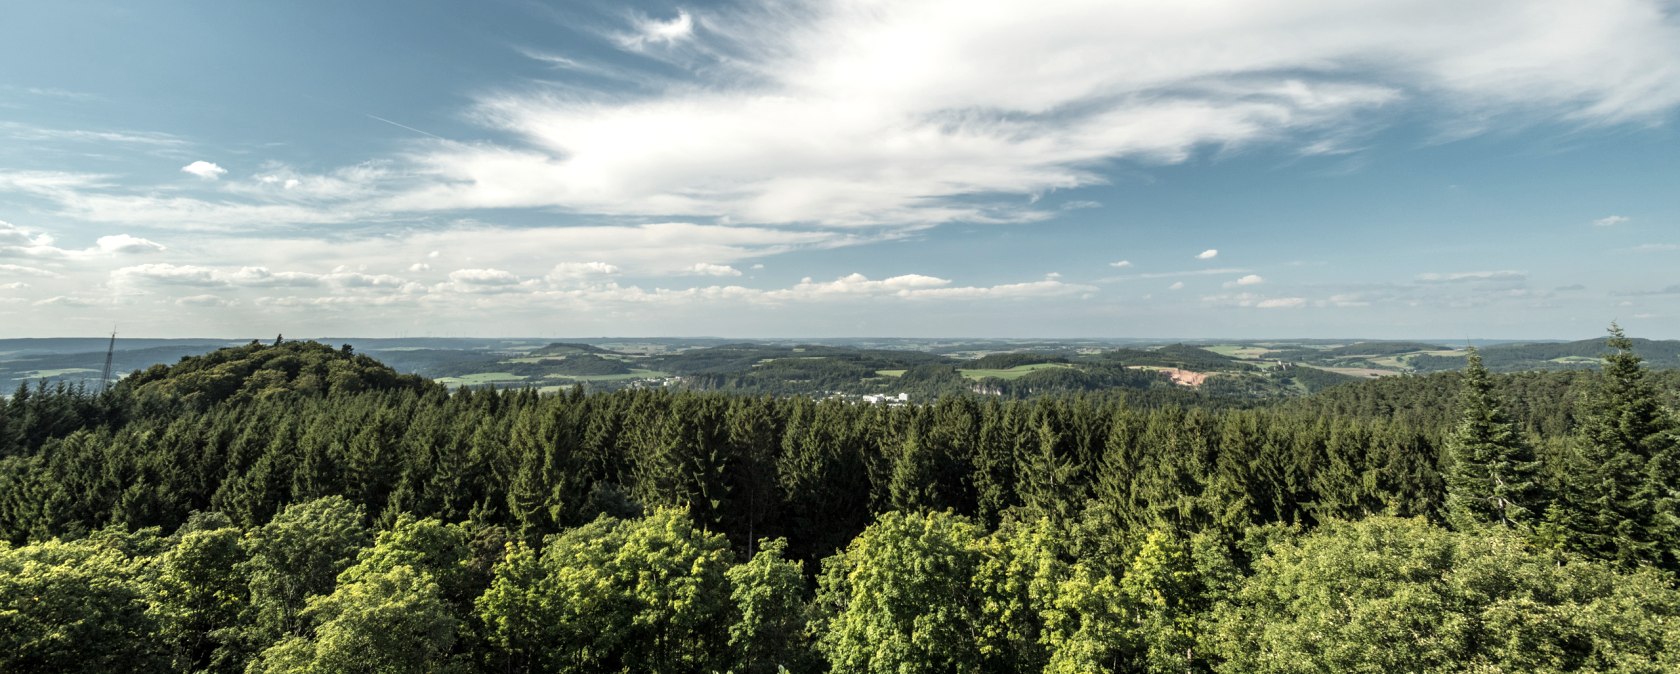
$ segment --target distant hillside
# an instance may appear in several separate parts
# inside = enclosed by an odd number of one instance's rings
[[[160,396],[198,405],[208,405],[227,400],[251,399],[288,394],[326,394],[401,389],[421,390],[435,385],[418,376],[401,374],[368,356],[354,354],[349,346],[337,348],[315,342],[298,341],[272,346],[254,342],[246,346],[219,349],[200,356],[185,357],[173,365],[156,365],[123,378],[119,386],[140,397]]]
[[[582,353],[567,356],[557,361],[544,361],[539,365],[529,366],[538,371],[564,375],[593,376],[627,374],[633,370],[625,362],[601,357],[592,353]]]
[[[547,355],[564,356],[578,354],[601,355],[623,355],[618,352],[584,343],[570,343],[559,342],[548,344],[529,353],[533,356],[543,356]]]
[[[1006,369],[1026,365],[1045,363],[1065,363],[1069,360],[1063,356],[1029,352],[1027,353],[996,353],[987,355],[964,364],[963,368],[974,369]]]
[[[1170,367],[1202,372],[1208,371],[1239,370],[1250,369],[1249,365],[1234,358],[1201,348],[1182,344],[1174,344],[1151,350],[1121,348],[1094,355],[1091,360],[1125,366]]]
[[[1322,350],[1319,354],[1326,357],[1365,356],[1382,356],[1403,354],[1424,351],[1450,350],[1450,347],[1416,342],[1401,342],[1379,341],[1377,342],[1358,342],[1353,344]]]
[[[1600,359],[1608,350],[1603,339],[1589,339],[1570,342],[1491,345],[1481,350],[1484,362],[1491,370],[1500,371],[1555,370],[1560,369],[1597,368]],[[1680,340],[1654,340],[1634,338],[1634,351],[1652,368],[1680,368]],[[1420,355],[1411,359],[1412,366],[1421,371],[1457,370],[1464,366],[1466,358]]]

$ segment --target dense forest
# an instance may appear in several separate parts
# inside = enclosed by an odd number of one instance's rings
[[[1491,375],[1474,353],[1463,371],[1340,384],[1310,396],[1263,404],[1211,395],[957,395],[905,406],[683,390],[539,393],[533,390],[451,390],[342,348],[301,341],[224,349],[133,374],[105,392],[65,386],[22,387],[0,407],[0,671],[15,672],[987,672],[1680,672],[1680,441],[1674,372],[1649,370],[1615,327],[1602,370]],[[949,364],[906,362],[905,380],[955,376]],[[1148,356],[1188,363],[1218,355],[1187,347]],[[1103,369],[1048,368],[1028,376],[1092,376]],[[1150,376],[1115,364],[1113,376]]]

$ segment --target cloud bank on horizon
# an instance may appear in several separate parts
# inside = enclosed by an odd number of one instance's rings
[[[1674,111],[1680,106],[1680,13],[1662,0],[1284,2],[966,2],[912,1],[632,6],[589,15],[456,7],[521,38],[472,38],[451,16],[420,17],[462,56],[456,73],[424,73],[400,60],[405,42],[320,46],[361,57],[341,78],[388,73],[452,103],[404,115],[343,112],[364,138],[343,144],[332,127],[304,126],[277,143],[272,132],[194,124],[178,108],[219,107],[235,117],[283,98],[301,120],[347,102],[268,94],[259,77],[248,91],[161,91],[168,105],[88,74],[147,76],[109,54],[60,60],[64,82],[37,82],[27,60],[0,58],[0,156],[0,317],[11,336],[89,333],[118,320],[148,334],[236,334],[282,324],[290,334],[908,334],[1432,336],[1443,328],[1485,336],[1574,336],[1620,317],[1648,335],[1680,337],[1680,306],[1659,292],[1676,244]],[[161,8],[119,21],[112,50],[140,48],[147,27],[180,21]],[[208,26],[251,59],[277,59],[247,20]],[[39,40],[78,28],[74,15],[38,7]],[[379,90],[365,95],[390,108],[408,90]],[[372,3],[350,16],[348,22],[380,20]],[[291,75],[326,77],[304,64]]]

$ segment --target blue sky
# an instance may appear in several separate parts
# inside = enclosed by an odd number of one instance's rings
[[[67,1],[0,8],[9,39],[0,42],[0,336],[137,335],[587,336],[618,335],[824,336],[1574,338],[1597,335],[1614,319],[1639,336],[1680,339],[1680,4],[1657,0],[1390,1],[1142,2],[617,3],[461,2],[130,3]]]

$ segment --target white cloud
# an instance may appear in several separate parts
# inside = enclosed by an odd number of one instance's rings
[[[551,282],[564,282],[590,278],[611,276],[619,274],[621,270],[618,266],[600,261],[591,261],[587,262],[565,262],[555,265],[546,276]]]
[[[433,286],[433,292],[450,292],[466,294],[495,294],[523,292],[535,287],[538,282],[523,282],[519,276],[509,271],[493,268],[467,268],[453,271],[448,274],[448,282]]]
[[[59,295],[33,302],[33,306],[48,307],[59,306],[81,308],[95,306],[97,302],[88,298],[82,297]]]
[[[1417,281],[1424,283],[1451,283],[1493,281],[1519,281],[1527,279],[1527,274],[1519,271],[1502,270],[1500,271],[1479,271],[1444,273],[1425,273],[1417,275]]]
[[[999,299],[1063,296],[1090,292],[1096,289],[1090,286],[1066,283],[1049,276],[1040,281],[988,286],[953,286],[951,280],[920,274],[907,274],[874,281],[861,274],[853,273],[829,282],[819,282],[807,277],[791,288],[763,292],[762,297],[773,300],[808,300],[850,297],[895,297],[904,299],[927,300],[945,299],[952,300]]]
[[[729,265],[723,265],[707,263],[696,263],[684,270],[690,275],[713,276],[741,276],[742,272]]]
[[[1592,222],[1593,226],[1598,227],[1611,227],[1628,222],[1630,218],[1619,215],[1611,215],[1606,217],[1598,218]]]
[[[461,269],[451,272],[448,276],[451,282],[467,285],[501,286],[518,284],[520,280],[517,276],[507,271],[492,268],[490,269]]]
[[[53,236],[0,221],[0,257],[48,259],[82,259],[98,255],[132,254],[162,252],[166,247],[149,240],[125,234],[112,235],[100,237],[93,247],[83,250],[57,247]]]
[[[1119,268],[1127,268],[1132,266],[1132,263],[1128,260],[1118,260],[1120,261],[1113,262],[1109,264],[1110,267]]]
[[[635,33],[618,36],[619,44],[627,49],[640,50],[651,44],[672,45],[689,39],[694,36],[694,17],[686,11],[679,10],[678,15],[668,20],[642,19],[635,21]],[[577,62],[568,60],[574,68]]]
[[[396,288],[406,285],[405,280],[389,275],[377,275],[341,270],[325,273],[290,271],[274,271],[262,266],[226,267],[215,267],[166,263],[150,263],[114,269],[110,273],[111,280],[119,285],[166,285],[212,287],[276,288],[287,287],[321,287],[338,289],[361,288]]]
[[[15,275],[44,277],[51,278],[57,278],[62,277],[62,274],[50,270],[28,266],[12,264],[0,264],[0,273]]]
[[[62,257],[66,251],[53,246],[54,239],[49,235],[20,227],[4,221],[0,221],[0,257],[33,257],[37,258]]]
[[[1229,306],[1265,309],[1292,308],[1298,308],[1306,305],[1306,299],[1301,297],[1267,297],[1247,292],[1206,296],[1201,299],[1206,303],[1217,306]]]
[[[181,171],[198,177],[205,180],[217,180],[228,171],[214,163],[202,160],[198,160],[180,168]]]
[[[1185,286],[1184,282],[1180,281],[1177,281],[1168,286],[1168,290],[1182,290]]]
[[[1218,276],[1232,274],[1244,274],[1250,270],[1243,268],[1210,268],[1206,269],[1187,270],[1167,272],[1155,272],[1131,274],[1104,278],[1097,281],[1101,283],[1122,282],[1138,280],[1198,276]]]
[[[1215,258],[1220,252],[1216,249],[1207,249],[1197,255],[1195,259],[1202,260],[1207,260]]]
[[[871,280],[861,273],[853,273],[830,282],[816,282],[808,276],[793,288],[769,292],[770,296],[781,298],[845,295],[869,295],[894,294],[945,287],[951,284],[951,280],[919,274],[902,275],[879,280]]]
[[[177,298],[174,303],[181,306],[204,307],[224,307],[232,305],[233,301],[215,295],[203,294]]]
[[[693,80],[673,83],[642,97],[539,90],[498,92],[479,99],[478,118],[523,140],[507,147],[442,143],[420,158],[421,170],[442,182],[405,196],[412,208],[554,206],[599,213],[731,216],[738,222],[816,222],[837,225],[1023,219],[1029,207],[974,201],[976,195],[1044,193],[1103,182],[1092,166],[1109,159],[1182,162],[1199,149],[1284,141],[1317,147],[1370,124],[1360,117],[1372,108],[1412,102],[1444,109],[1443,124],[1455,132],[1477,129],[1502,116],[1596,124],[1659,119],[1680,102],[1680,75],[1668,67],[1680,57],[1680,26],[1650,1],[1493,0],[1468,7],[1442,1],[1376,1],[1353,13],[1323,2],[1282,6],[1219,2],[1170,7],[1091,0],[1051,0],[1028,5],[914,0],[886,5],[820,5],[805,11],[747,10],[707,24],[705,39],[693,32],[693,18],[650,23],[631,42],[681,34],[717,58]]]
[[[1297,149],[1357,147],[1350,139],[1381,125],[1375,108],[1427,107],[1447,135],[1555,120],[1580,126],[1662,121],[1680,101],[1680,20],[1662,0],[1488,0],[1467,5],[1441,0],[1372,0],[1356,12],[1322,1],[1262,5],[1222,0],[1167,6],[1097,0],[1047,0],[1024,5],[999,1],[907,0],[899,2],[715,10],[717,17],[690,14],[638,19],[624,46],[667,45],[645,69],[646,86],[605,92],[538,85],[488,90],[477,97],[471,117],[510,140],[467,143],[428,138],[400,157],[312,176],[269,165],[255,178],[219,186],[244,201],[192,198],[151,190],[125,191],[96,180],[67,185],[0,181],[1,185],[53,199],[63,214],[95,222],[212,228],[345,223],[461,209],[560,208],[574,213],[728,219],[730,223],[926,227],[949,221],[1028,222],[1054,215],[1016,198],[1105,183],[1103,167],[1114,161],[1177,164],[1205,151],[1274,143]],[[200,159],[182,170],[213,180],[227,171]]]
[[[429,271],[431,267],[429,264],[417,262],[412,264],[408,268],[408,272],[420,272]]]
[[[155,242],[125,234],[100,237],[96,243],[97,248],[104,252],[114,254],[136,254],[161,252],[167,249],[164,246]]]
[[[1636,252],[1666,252],[1680,250],[1680,244],[1664,243],[1648,243],[1636,246],[1632,249]]]
[[[1255,274],[1248,274],[1237,279],[1223,284],[1223,286],[1229,288],[1234,287],[1260,285],[1264,282],[1264,278]]]
[[[169,134],[151,132],[68,129],[41,127],[13,122],[0,122],[0,136],[23,141],[66,141],[107,144],[124,144],[160,147],[167,147],[185,145],[185,140]]]

